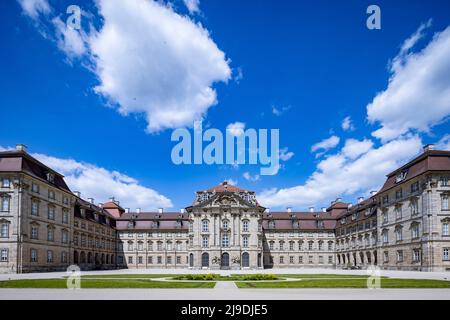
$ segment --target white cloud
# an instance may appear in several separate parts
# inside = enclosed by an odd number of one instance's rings
[[[28,16],[34,20],[38,20],[39,16],[42,15],[47,15],[51,12],[51,8],[47,0],[17,0],[21,7],[24,14]]]
[[[323,150],[326,151],[335,147],[339,144],[340,140],[341,139],[337,136],[334,135],[330,137],[319,142],[315,144],[311,147],[311,152],[315,152],[319,150]]]
[[[51,20],[55,28],[55,34],[58,48],[66,54],[70,59],[81,56],[86,53],[87,49],[85,44],[86,34],[81,30],[76,30],[67,26],[58,16]]]
[[[280,107],[272,106],[272,113],[277,116],[280,116],[287,111],[291,109],[291,106],[286,106]]]
[[[236,70],[236,72],[234,76],[234,80],[238,85],[240,82],[243,78],[244,77],[242,68],[240,67],[239,66]]]
[[[200,1],[198,0],[183,0],[184,3],[188,10],[190,14],[192,14],[200,12],[199,5],[200,5]]]
[[[370,139],[365,139],[361,141],[354,139],[347,139],[344,146],[341,151],[343,155],[344,155],[350,159],[355,159],[364,154],[368,152],[373,147],[373,143]]]
[[[450,151],[450,134],[446,134],[436,143],[435,148],[437,150],[443,150]]]
[[[294,156],[294,153],[290,151],[289,152],[287,147],[280,149],[279,154],[279,156],[280,160],[284,161],[288,161],[289,160]]]
[[[99,202],[103,202],[113,196],[120,201],[121,206],[134,208],[139,207],[146,209],[168,208],[173,207],[171,200],[152,189],[142,185],[135,179],[116,171],[111,171],[101,167],[92,164],[81,162],[71,159],[63,159],[41,154],[31,154],[37,159],[56,171],[64,175],[69,188],[74,191],[80,191],[83,198],[93,198]]]
[[[230,123],[226,128],[227,131],[233,136],[239,136],[243,134],[244,134],[245,127],[245,123],[241,122],[233,122],[235,123]]]
[[[423,38],[423,32],[429,24],[422,25],[416,33],[404,42],[398,56],[394,58],[390,67],[391,75],[387,89],[377,94],[373,100],[367,107],[368,120],[372,123],[380,123],[381,127],[371,134],[383,141],[388,141],[412,130],[417,130],[421,132],[429,132],[431,127],[445,120],[450,114],[450,27],[439,33],[435,34],[432,40],[420,52],[412,53],[410,51],[419,39]]]
[[[307,180],[304,184],[287,188],[265,190],[257,197],[263,206],[283,208],[287,205],[306,207],[312,205],[326,204],[330,199],[334,199],[338,196],[349,196],[361,192],[368,192],[372,190],[378,190],[384,181],[386,174],[403,164],[421,151],[421,140],[417,135],[394,140],[377,148],[369,147],[367,140],[359,141],[353,140],[347,143],[341,151],[321,161],[318,165],[316,170]],[[366,151],[355,158],[358,154],[354,147],[359,146]]]
[[[353,131],[355,129],[350,116],[348,116],[344,118],[341,124],[342,129],[345,131]]]
[[[238,183],[238,181],[231,178],[224,180],[227,181],[228,184],[231,185],[236,186]]]
[[[212,87],[213,82],[226,81],[231,77],[231,71],[224,53],[217,46],[211,38],[207,30],[187,17],[177,14],[173,9],[158,2],[141,0],[123,1],[98,0],[99,11],[104,20],[104,24],[98,32],[91,35],[89,39],[91,54],[100,83],[96,88],[97,92],[110,99],[114,103],[118,103],[120,114],[141,113],[146,115],[149,132],[155,132],[170,128],[185,126],[191,126],[194,121],[202,118],[210,107],[217,103],[216,91]]]
[[[244,172],[243,175],[244,178],[249,181],[255,182],[259,180],[260,178],[261,177],[257,174],[253,176],[248,172]]]

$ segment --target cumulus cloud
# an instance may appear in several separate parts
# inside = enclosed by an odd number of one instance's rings
[[[55,29],[55,34],[58,48],[67,55],[68,59],[72,59],[75,57],[79,57],[85,54],[87,50],[85,43],[87,36],[82,30],[76,30],[67,26],[66,23],[61,20],[59,16],[51,20],[54,25]]]
[[[450,113],[450,58],[450,27],[434,35],[431,41],[419,52],[411,52],[411,50],[419,40],[423,38],[424,32],[430,23],[423,25],[409,38],[403,44],[398,55],[393,60],[390,66],[391,74],[387,88],[376,95],[372,102],[367,107],[367,116],[370,123],[378,123],[382,126],[371,134],[383,141],[388,141],[415,129],[420,132],[429,132],[431,127],[446,120]]]
[[[34,20],[38,20],[40,15],[47,15],[51,12],[51,8],[47,0],[17,0],[21,7],[24,14],[28,16]]]
[[[260,176],[257,174],[253,176],[248,172],[244,172],[243,175],[244,178],[249,181],[255,182],[259,180],[260,180]]]
[[[138,180],[116,171],[112,171],[92,164],[81,162],[71,159],[66,159],[58,158],[42,154],[31,154],[36,158],[51,168],[65,176],[65,180],[72,191],[80,191],[83,198],[94,198],[99,202],[103,202],[113,196],[119,201],[123,207],[139,207],[151,210],[159,208],[168,208],[173,207],[171,200],[153,189],[147,187],[140,184]]]
[[[173,9],[158,2],[142,0],[124,1],[98,0],[99,11],[104,20],[104,24],[99,31],[90,37],[89,42],[95,67],[95,71],[100,81],[95,90],[118,105],[120,114],[141,113],[146,115],[149,132],[155,132],[168,128],[191,126],[194,121],[202,118],[210,107],[217,103],[216,91],[212,87],[213,82],[226,81],[231,77],[231,71],[224,53],[215,44],[207,30],[187,17],[177,14]]]
[[[158,132],[168,128],[191,127],[194,121],[203,119],[209,108],[217,104],[217,94],[213,86],[216,82],[228,82],[232,75],[230,62],[212,39],[207,29],[187,16],[176,13],[171,5],[160,1],[138,0],[131,1],[113,0],[96,0],[96,4],[102,24],[97,30],[91,24],[89,34],[82,30],[72,30],[58,16],[48,19],[45,30],[52,29],[54,34],[50,37],[70,60],[75,57],[83,57],[83,65],[93,72],[99,83],[94,89],[97,93],[107,99],[108,105],[116,107],[120,115],[139,114],[146,118],[148,132]],[[25,13],[31,17],[52,11],[46,0],[19,0]],[[197,10],[199,1],[189,1],[190,10]]]
[[[335,147],[339,144],[340,140],[341,139],[337,136],[334,135],[330,137],[319,142],[315,144],[311,147],[311,152],[315,152],[321,150],[326,151],[331,149]]]
[[[240,136],[243,134],[244,134],[245,127],[245,123],[241,122],[233,122],[235,123],[230,123],[226,128],[227,131],[233,136]]]
[[[391,141],[375,149],[367,140],[360,141],[352,140],[347,142],[341,151],[319,162],[315,171],[304,184],[292,187],[278,189],[276,188],[265,190],[257,196],[262,206],[283,208],[287,205],[304,207],[312,205],[317,206],[337,197],[353,195],[362,191],[367,193],[372,190],[377,190],[384,182],[386,174],[402,165],[420,152],[422,146],[421,139],[417,136],[410,136]],[[366,152],[356,152],[358,146]]]
[[[200,1],[198,0],[183,0],[184,3],[188,10],[190,14],[198,13],[201,10],[199,9]]]
[[[348,116],[344,118],[341,124],[342,129],[345,131],[353,131],[355,129],[350,116]]]
[[[450,134],[446,134],[436,143],[435,148],[437,150],[443,150],[450,151]]]

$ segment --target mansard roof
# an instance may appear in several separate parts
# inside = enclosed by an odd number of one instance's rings
[[[22,150],[11,150],[9,151],[4,151],[0,152],[0,172],[23,172],[28,174],[40,180],[43,180],[47,183],[65,191],[71,192],[64,180],[64,176],[50,168],[30,155],[26,152]],[[50,173],[54,175],[53,183],[47,179],[47,174]]]
[[[379,193],[386,191],[398,185],[422,174],[431,171],[446,171],[450,170],[450,151],[434,150],[428,150],[423,153],[417,157],[406,164],[387,175],[387,179]],[[402,173],[406,173],[405,177],[399,182],[397,182],[397,176]]]
[[[168,212],[164,213],[154,212],[142,212],[140,213],[133,212],[129,213],[124,213],[120,218],[116,219],[116,230],[143,231],[160,231],[164,232],[173,231],[187,231],[189,227],[189,217],[187,213]],[[132,227],[129,226],[130,222],[132,223]]]

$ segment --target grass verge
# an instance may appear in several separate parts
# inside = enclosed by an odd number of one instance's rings
[[[367,288],[367,281],[364,279],[315,279],[313,280],[292,281],[286,282],[237,282],[236,285],[240,288]],[[419,279],[399,279],[385,278],[381,280],[381,287],[384,288],[450,288],[450,281]]]
[[[81,288],[91,289],[92,288],[212,288],[215,286],[215,282],[169,282],[132,279],[126,280],[122,279],[114,280],[95,280],[83,279],[81,282]],[[18,280],[0,281],[0,288],[67,288],[66,281],[65,279],[28,279],[26,280]]]

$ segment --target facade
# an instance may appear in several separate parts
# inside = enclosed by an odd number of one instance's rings
[[[339,198],[321,211],[295,212],[289,208],[282,212],[273,212],[259,205],[254,192],[224,183],[212,188],[196,192],[194,202],[179,212],[144,212],[137,208],[133,213],[113,198],[103,204],[95,204],[93,199],[84,200],[78,192],[71,192],[61,175],[29,155],[20,144],[16,150],[0,152],[0,272],[27,272],[63,270],[74,264],[85,270],[122,268],[243,269],[319,267],[324,268],[364,268],[374,264],[384,269],[402,270],[450,271],[450,211],[449,207],[450,185],[450,152],[433,150],[426,146],[424,153],[388,175],[385,183],[380,191],[371,193],[368,199],[359,199],[356,205],[345,203]]]

